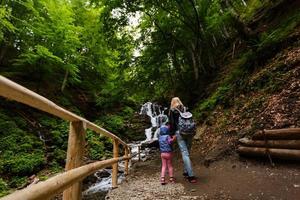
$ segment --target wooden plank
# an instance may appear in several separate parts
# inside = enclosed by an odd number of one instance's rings
[[[247,138],[243,138],[238,141],[244,146],[253,147],[267,147],[271,148],[288,149],[299,149],[300,151],[300,140],[263,140],[251,140]]]
[[[49,199],[53,197],[72,185],[73,184],[83,179],[87,176],[97,171],[97,170],[105,168],[113,164],[125,159],[130,159],[128,158],[122,157],[120,158],[114,158],[103,161],[100,161],[93,163],[74,169],[68,171],[55,176],[43,182],[39,182],[38,184],[29,186],[29,187],[15,192],[0,199],[3,200],[19,200],[24,199],[29,200],[44,200]]]
[[[273,139],[291,140],[296,139],[300,139],[300,128],[290,128],[286,129],[282,129],[266,130],[261,131],[253,135],[252,139],[256,140]]]
[[[262,156],[266,157],[268,154],[269,153],[271,157],[279,158],[283,159],[294,160],[300,160],[300,150],[288,149],[276,149],[270,148],[270,149],[258,147],[240,147],[242,146],[238,147],[238,151],[241,155],[254,156]]]
[[[65,166],[66,171],[79,167],[83,164],[83,158],[86,141],[85,143],[86,127],[86,126],[85,122],[78,121],[80,122],[70,122],[70,126],[69,137],[67,154],[66,167]],[[69,188],[63,192],[63,200],[81,200],[82,182],[78,182],[74,184]]]
[[[111,166],[113,167],[112,172],[112,188],[116,188],[117,187],[118,171],[118,163],[115,163]],[[118,142],[119,141],[115,140],[113,142],[113,157],[116,158],[118,157],[119,151],[119,147]]]

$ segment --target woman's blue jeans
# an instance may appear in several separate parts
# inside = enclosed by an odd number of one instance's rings
[[[191,162],[189,153],[191,149],[193,136],[188,136],[182,137],[178,130],[176,133],[176,134],[178,145],[180,149],[182,156],[182,157],[184,164],[184,173],[187,173],[189,177],[190,176],[194,176],[194,175]]]

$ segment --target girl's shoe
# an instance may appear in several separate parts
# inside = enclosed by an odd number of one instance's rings
[[[197,183],[197,178],[194,176],[190,176],[186,178],[188,179],[187,180],[191,183]]]
[[[186,172],[183,173],[184,178],[187,178],[188,177],[188,173]]]
[[[174,177],[170,177],[169,180],[170,183],[176,183],[176,179]]]
[[[161,185],[165,185],[166,184],[165,177],[161,177],[160,181],[161,183]]]

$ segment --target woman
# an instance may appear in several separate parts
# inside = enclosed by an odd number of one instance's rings
[[[184,110],[184,106],[181,101],[178,97],[174,97],[173,99],[172,97],[169,115],[170,123],[170,131],[172,135],[176,134],[178,145],[179,146],[184,164],[184,172],[183,174],[187,179],[190,183],[196,183],[197,181],[196,177],[194,175],[190,158],[189,153],[191,149],[193,136],[188,136],[182,137],[179,130],[178,125],[178,121],[180,114],[179,112],[183,112]]]

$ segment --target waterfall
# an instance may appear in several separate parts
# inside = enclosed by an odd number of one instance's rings
[[[168,118],[165,112],[167,109],[167,108],[151,102],[145,102],[147,103],[143,104],[140,110],[140,115],[146,115],[150,117],[151,125],[152,126],[146,129],[145,128],[145,133],[146,139],[141,143],[145,142],[149,142],[157,140],[157,137],[159,133],[159,129],[160,125],[168,121]]]

